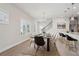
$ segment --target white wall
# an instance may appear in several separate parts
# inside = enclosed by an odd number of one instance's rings
[[[1,52],[17,44],[18,43],[24,41],[22,40],[26,40],[26,38],[30,35],[28,34],[33,34],[34,32],[34,19],[33,21],[31,16],[30,18],[30,16],[26,14],[22,11],[16,7],[10,4],[0,4],[0,10],[2,10],[8,13],[9,15],[9,24],[0,24],[0,52]],[[26,19],[26,23],[27,22],[30,24],[31,28],[31,32],[29,33],[27,33],[23,36],[21,36],[20,31],[20,21],[22,18]]]
[[[35,34],[39,34],[40,33],[40,29],[38,19],[35,19]]]

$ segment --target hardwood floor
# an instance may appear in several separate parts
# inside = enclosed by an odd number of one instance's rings
[[[0,56],[35,56],[36,49],[34,47],[34,43],[33,41],[30,45],[31,40],[30,39],[12,48],[5,51],[1,53],[0,52]],[[59,54],[56,48],[57,47],[51,44],[50,45],[51,49],[50,47],[50,52],[47,52],[47,50],[42,48],[40,48],[36,54],[36,56],[59,56]]]

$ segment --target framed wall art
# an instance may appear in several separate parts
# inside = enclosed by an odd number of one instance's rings
[[[9,17],[8,12],[7,14],[4,10],[3,12],[0,8],[0,24],[9,24]]]
[[[57,29],[66,29],[66,23],[57,23]]]

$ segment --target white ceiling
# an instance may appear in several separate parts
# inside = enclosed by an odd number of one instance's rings
[[[25,12],[29,14],[33,17],[37,19],[47,18],[54,17],[61,17],[68,16],[66,17],[72,16],[72,12],[73,14],[78,16],[77,13],[78,11],[79,13],[79,3],[78,5],[77,3],[73,5],[77,7],[78,8],[73,9],[75,11],[72,11],[72,5],[71,3],[16,3],[15,5],[19,8],[23,10]],[[66,10],[68,12],[63,12]],[[71,9],[66,9],[69,8]]]

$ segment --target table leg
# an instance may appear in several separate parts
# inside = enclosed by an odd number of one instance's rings
[[[50,38],[47,38],[47,51],[50,51],[50,45],[49,47]]]

